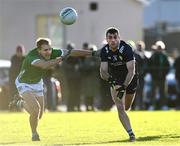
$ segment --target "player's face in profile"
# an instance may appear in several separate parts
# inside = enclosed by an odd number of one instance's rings
[[[51,56],[52,51],[52,47],[49,45],[44,45],[46,44],[42,45],[41,46],[41,47],[39,51],[40,54],[44,59],[49,60]]]
[[[106,41],[107,41],[109,45],[112,49],[116,49],[118,46],[120,41],[120,37],[119,37],[118,33],[113,34],[109,33],[108,33],[106,37]]]

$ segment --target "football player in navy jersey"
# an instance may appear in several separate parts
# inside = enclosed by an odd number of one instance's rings
[[[107,45],[106,45],[101,49],[100,58],[101,58],[100,71],[101,78],[107,81],[110,85],[111,95],[114,102],[117,108],[118,112],[119,119],[121,122],[123,126],[129,135],[130,139],[128,139],[132,142],[135,141],[135,135],[131,127],[130,121],[128,116],[126,112],[126,110],[130,109],[131,106],[133,102],[135,96],[137,85],[137,76],[135,72],[135,59],[133,49],[127,44],[122,40],[120,39],[119,30],[116,28],[112,27],[107,29],[106,33],[106,37]]]

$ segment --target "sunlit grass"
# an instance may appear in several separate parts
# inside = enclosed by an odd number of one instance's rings
[[[39,124],[39,133],[41,137],[41,142],[31,142],[31,134],[28,122],[28,113],[0,113],[0,145],[43,145],[50,146],[54,145],[58,146],[63,145],[87,145],[118,146],[129,146],[133,145],[140,146],[171,146],[180,145],[180,111],[175,111],[159,112],[155,112],[128,112],[132,123],[133,128],[137,137],[137,141],[133,143],[128,142],[128,136],[122,126],[119,122],[116,112],[82,112],[62,113],[58,112],[50,113],[45,113],[43,118]]]

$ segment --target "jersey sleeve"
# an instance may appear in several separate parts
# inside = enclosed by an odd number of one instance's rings
[[[40,56],[38,55],[37,48],[36,48],[32,50],[26,55],[26,56],[24,60],[25,63],[24,63],[26,67],[30,65],[35,63],[36,61],[40,60]]]
[[[125,51],[123,53],[124,57],[124,61],[127,62],[128,62],[135,59],[134,53],[132,48],[128,45],[126,45]]]
[[[39,56],[35,55],[28,55],[25,59],[27,64],[33,64],[37,61],[40,60]]]
[[[63,56],[64,53],[63,49],[56,49],[56,48],[52,50],[51,59],[56,59],[54,58],[59,57]]]
[[[103,49],[105,48],[101,49],[100,56],[101,62],[107,62],[108,60],[107,54],[105,49]]]

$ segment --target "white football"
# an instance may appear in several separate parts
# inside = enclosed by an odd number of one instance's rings
[[[71,25],[76,22],[78,15],[75,9],[71,7],[66,7],[62,9],[59,14],[61,22],[66,25]]]

